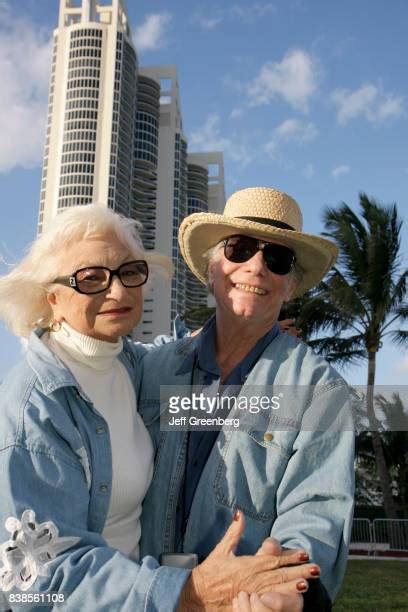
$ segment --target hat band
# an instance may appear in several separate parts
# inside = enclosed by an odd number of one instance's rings
[[[239,216],[241,217],[236,217],[234,218],[240,219],[247,220],[255,222],[272,226],[280,229],[284,229],[292,231],[295,231],[295,228],[285,223],[280,221],[267,218],[255,217],[243,216]]]

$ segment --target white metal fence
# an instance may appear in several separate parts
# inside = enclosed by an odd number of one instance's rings
[[[374,554],[378,553],[387,554],[387,552],[394,553],[408,553],[408,519],[401,519],[397,520],[389,519],[376,519],[372,520],[361,518],[353,520],[350,548],[350,552],[357,551],[364,551],[368,554]]]

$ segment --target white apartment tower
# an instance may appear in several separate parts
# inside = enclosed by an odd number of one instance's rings
[[[160,86],[156,81],[145,76],[139,74],[137,89],[136,129],[135,136],[133,166],[133,191],[132,198],[133,204],[132,217],[139,219],[143,223],[142,236],[143,242],[146,249],[152,249],[156,248],[157,194],[158,170],[159,140],[160,96]]]
[[[128,216],[132,214],[131,196],[132,187],[136,93],[137,83],[137,59],[131,36],[124,0],[60,0],[59,22],[54,34],[54,38],[47,127],[40,201],[39,232],[47,225],[58,211],[72,205],[99,202]]]
[[[208,177],[208,198],[207,202],[208,208],[204,212],[210,212],[218,214],[222,214],[225,206],[225,180],[223,156],[223,152],[196,152],[192,153],[188,152],[188,166],[197,166],[204,169],[207,173]],[[200,204],[194,202],[194,198],[189,192],[189,207],[188,214],[195,212],[200,212],[205,210],[200,208]]]
[[[221,152],[189,153],[187,158],[188,166],[188,214],[200,212],[211,212],[220,214],[224,211],[225,201],[224,174],[223,156]],[[187,269],[186,274],[186,286],[185,290],[186,300],[186,325],[192,329],[201,326],[196,322],[201,320],[201,315],[195,316],[194,311],[213,304],[209,298],[207,288]]]
[[[128,20],[125,0],[60,0],[58,28],[54,30],[54,39],[46,137],[41,187],[38,232],[42,233],[58,212],[73,205],[85,205],[94,202],[142,222],[142,238],[146,249],[154,249],[172,259],[175,271],[172,281],[156,278],[146,289],[142,322],[136,330],[136,337],[147,342],[160,333],[169,333],[176,313],[184,314],[186,310],[201,304],[206,294],[188,271],[178,249],[178,227],[186,215],[197,210],[222,211],[225,199],[222,154],[191,154],[188,168],[186,139],[183,133],[180,96],[175,66],[162,66],[139,69]]]
[[[148,340],[161,333],[169,333],[176,313],[184,314],[186,307],[186,267],[178,249],[178,228],[182,220],[188,213],[187,190],[187,142],[183,133],[181,105],[176,66],[164,66],[140,67],[139,81],[152,87],[152,81],[158,87],[159,95],[158,142],[156,209],[146,207],[144,211],[139,206],[136,215],[146,226],[146,212],[150,231],[145,234],[145,246],[154,245],[157,250],[172,259],[175,271],[171,284],[157,280],[146,295],[142,321],[136,331],[136,338],[143,340]],[[145,135],[153,136],[146,142],[154,148],[156,142],[149,142],[156,137],[156,127],[152,121],[152,130]]]

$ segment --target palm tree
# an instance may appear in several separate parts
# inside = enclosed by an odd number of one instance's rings
[[[215,307],[209,307],[204,304],[196,308],[187,310],[182,314],[182,318],[186,323],[187,327],[192,330],[195,330],[202,327],[208,319],[215,311]]]
[[[398,393],[394,393],[388,399],[381,395],[374,397],[384,416],[385,431],[381,434],[384,445],[384,450],[387,467],[396,484],[398,504],[401,516],[408,517],[408,411],[401,398]]]
[[[392,494],[390,478],[387,468],[377,419],[374,410],[374,389],[377,355],[386,337],[401,346],[408,344],[408,331],[399,328],[408,317],[408,306],[406,299],[408,269],[401,270],[400,239],[402,222],[399,218],[396,205],[385,206],[361,192],[360,196],[361,218],[344,202],[337,208],[326,208],[324,214],[325,230],[324,235],[334,240],[340,251],[338,264],[301,305],[301,312],[297,324],[302,328],[306,338],[322,329],[331,332],[327,337],[308,340],[310,345],[325,355],[328,360],[347,365],[367,359],[367,414],[372,435],[372,441],[380,483],[383,494],[385,511],[388,518],[396,518],[397,514]]]
[[[375,403],[379,412],[381,421],[380,430],[387,469],[392,479],[393,495],[394,499],[397,503],[400,517],[408,517],[408,410],[404,405],[400,394],[394,392],[389,399],[380,394],[375,396]],[[373,451],[371,432],[366,431],[358,436],[357,447],[358,466],[357,471],[359,482],[358,492],[360,500],[368,501],[370,496],[376,495],[376,491],[379,485],[377,476],[375,472],[376,463]],[[369,496],[365,495],[368,490]]]

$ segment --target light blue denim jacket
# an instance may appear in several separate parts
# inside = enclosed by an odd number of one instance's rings
[[[208,459],[196,490],[184,536],[184,552],[195,552],[201,557],[206,556],[221,538],[230,522],[234,508],[239,508],[245,513],[246,531],[238,549],[239,554],[254,554],[265,538],[272,534],[286,547],[305,547],[312,560],[320,564],[322,571],[321,579],[333,600],[341,584],[345,569],[353,509],[354,479],[354,436],[352,418],[352,404],[346,383],[326,361],[317,355],[305,344],[285,334],[280,334],[270,343],[248,376],[240,394],[256,392],[271,396],[283,390],[283,396],[290,400],[283,415],[275,410],[262,411],[255,415],[246,415],[248,431],[230,431],[222,429]],[[198,383],[194,390],[200,389],[200,371],[185,367],[197,339],[188,338],[152,351],[143,358],[143,374],[138,409],[152,436],[156,451],[153,481],[143,504],[141,551],[157,557],[161,552],[174,552],[176,506],[184,469],[187,435],[185,431],[161,431],[159,413],[163,415],[169,406],[168,398],[180,389],[163,389],[160,404],[160,385],[189,385]]]
[[[107,424],[78,386],[71,373],[49,350],[38,337],[41,333],[32,333],[25,360],[10,373],[1,386],[0,397],[0,545],[12,536],[4,526],[8,516],[20,519],[25,509],[33,509],[39,523],[51,520],[59,531],[59,537],[76,537],[80,540],[49,562],[50,576],[39,576],[28,592],[56,592],[65,594],[66,603],[62,610],[135,611],[176,610],[180,592],[189,574],[186,570],[164,567],[160,567],[153,557],[146,557],[138,564],[108,546],[102,535],[109,505],[112,476],[111,446]],[[137,395],[140,378],[140,360],[146,349],[124,340],[124,349],[119,357],[131,376]],[[0,592],[0,609],[9,608]],[[43,607],[32,608],[39,612]],[[11,593],[22,592],[15,589]]]

